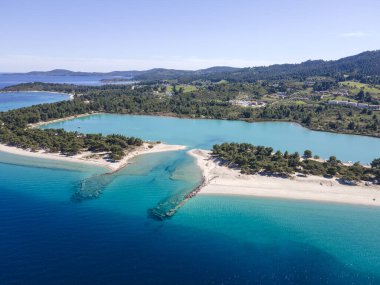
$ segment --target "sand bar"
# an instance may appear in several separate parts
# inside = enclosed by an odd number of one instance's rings
[[[63,122],[69,120],[78,118],[85,117],[98,114],[104,114],[99,112],[98,112],[94,112],[92,113],[88,113],[75,115],[67,117],[56,119],[51,120],[47,121],[41,121],[37,123],[27,125],[29,126],[27,127],[34,128],[35,128],[46,125],[59,122]]]
[[[229,168],[224,166],[220,166],[218,162],[210,156],[210,151],[200,150],[192,150],[187,153],[196,158],[198,165],[202,171],[206,181],[205,185],[198,194],[203,195],[237,195],[300,200],[308,200],[324,202],[341,203],[363,205],[380,206],[380,185],[374,185],[366,186],[362,184],[355,186],[342,185],[333,178],[332,179],[316,176],[281,178],[256,175],[247,175],[241,174],[239,170]]]
[[[58,153],[47,153],[44,151],[32,152],[28,150],[8,146],[0,144],[0,152],[3,152],[30,157],[40,158],[65,162],[79,163],[91,165],[106,168],[113,172],[117,171],[122,168],[129,164],[131,159],[139,155],[162,152],[175,151],[186,149],[186,146],[176,145],[169,145],[161,143],[159,144],[153,144],[144,143],[144,145],[136,148],[128,153],[124,158],[116,162],[112,162],[105,159],[105,153],[94,153],[86,151],[76,155],[72,156],[65,156]],[[148,147],[152,144],[153,148]]]

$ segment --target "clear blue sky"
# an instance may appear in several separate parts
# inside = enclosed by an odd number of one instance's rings
[[[156,67],[195,69],[218,65],[243,66],[266,65],[276,63],[293,63],[311,59],[335,59],[369,50],[380,49],[380,0],[374,0],[237,0],[194,0],[190,1],[170,0],[61,0],[1,0],[0,33],[0,71],[12,72],[16,71],[47,70],[55,68],[63,68],[86,71],[108,71],[115,70],[146,69]]]

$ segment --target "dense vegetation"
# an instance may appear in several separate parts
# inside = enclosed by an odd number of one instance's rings
[[[331,156],[327,161],[322,162],[316,159],[311,158],[312,154],[310,150],[306,150],[302,159],[299,153],[283,153],[279,151],[274,152],[273,147],[255,146],[251,144],[243,143],[224,143],[220,145],[214,145],[212,151],[213,156],[220,159],[225,165],[232,166],[236,166],[241,169],[241,172],[247,174],[254,174],[259,173],[273,175],[288,176],[297,172],[298,173],[332,177],[333,176],[339,177],[343,183],[350,183],[356,181],[370,181],[376,183],[380,183],[380,159],[375,159],[371,164],[371,168],[364,167],[358,163],[348,166],[345,165],[335,157]]]
[[[27,108],[23,108],[6,112],[0,113],[0,142],[4,144],[34,151],[43,149],[48,152],[58,153],[71,156],[79,153],[83,151],[88,151],[106,154],[110,160],[119,160],[125,155],[125,151],[132,149],[143,144],[142,139],[131,137],[127,137],[120,135],[110,135],[104,136],[100,134],[83,134],[76,132],[68,132],[62,129],[55,130],[51,129],[44,130],[36,128],[29,128],[28,125],[42,121],[46,121],[91,112],[91,106],[81,100],[76,99],[72,101],[67,101],[50,104],[43,104]]]
[[[187,82],[202,78],[213,81],[226,80],[233,82],[254,82],[258,80],[263,80],[298,79],[304,79],[310,76],[328,76],[338,78],[346,78],[359,80],[360,82],[380,84],[380,51],[371,51],[333,61],[315,60],[311,60],[298,64],[279,64],[266,67],[254,67],[241,69],[234,71],[214,73],[203,75],[179,76],[180,79]]]
[[[100,134],[81,134],[77,132],[68,132],[61,129],[50,129],[44,130],[32,128],[23,129],[19,128],[12,130],[3,126],[0,129],[0,142],[8,145],[26,149],[31,149],[32,151],[43,150],[53,153],[59,153],[70,156],[75,155],[84,150],[99,153],[107,153],[110,160],[120,160],[124,155],[125,150],[127,150],[135,146],[140,146],[144,143],[141,139],[119,135],[110,135],[104,136]]]
[[[198,80],[209,80],[213,82],[217,82],[221,80],[227,80],[231,82],[254,82],[258,80],[263,80],[304,79],[311,76],[326,76],[349,80],[354,79],[364,83],[380,84],[380,51],[368,51],[356,55],[332,61],[316,60],[311,60],[298,64],[279,64],[270,66],[243,68],[221,67],[214,67],[195,71],[167,69],[159,68],[143,71],[117,71],[106,73],[97,73],[75,72],[64,70],[54,70],[47,72],[30,72],[29,75],[58,75],[63,76],[67,75],[84,76],[100,76],[107,78],[114,76],[120,76],[131,79],[148,81],[157,80],[169,80],[176,79],[183,83]]]
[[[41,149],[71,155],[86,150],[97,152],[109,152],[110,159],[119,160],[126,148],[143,143],[138,139],[116,136],[87,135],[61,130],[45,130],[28,128],[29,124],[93,112],[133,114],[168,115],[186,117],[253,121],[282,121],[297,122],[310,129],[380,137],[380,113],[371,109],[329,104],[331,100],[375,104],[380,104],[380,85],[376,85],[379,74],[380,51],[364,53],[336,61],[310,61],[299,64],[239,69],[227,67],[217,67],[196,71],[185,71],[158,69],[142,72],[113,72],[106,76],[126,76],[145,81],[128,85],[81,86],[69,84],[26,83],[4,88],[5,91],[53,91],[74,94],[74,100],[50,104],[46,104],[0,113],[0,142],[11,145],[34,150]],[[316,162],[309,159],[302,164],[303,170],[320,168],[321,174],[326,174]],[[261,103],[259,107],[245,107],[233,102],[242,101],[249,102],[253,100]],[[71,75],[71,71],[55,70],[50,73],[56,75],[62,74]],[[350,178],[352,172],[345,172],[344,167],[337,172]],[[101,76],[106,74],[95,73],[91,74],[82,73],[74,75],[92,75]],[[363,175],[368,173],[363,170]]]
[[[4,121],[9,125],[16,125],[25,128],[27,124],[91,112],[100,112],[134,114],[161,114],[177,116],[200,118],[206,118],[253,121],[287,121],[299,123],[311,129],[345,133],[380,136],[380,117],[377,111],[347,107],[336,105],[330,105],[323,101],[310,100],[301,104],[297,101],[287,100],[270,102],[262,108],[247,108],[231,104],[229,100],[238,99],[247,95],[249,99],[262,98],[268,94],[273,87],[266,84],[209,84],[197,87],[194,91],[168,96],[158,91],[163,87],[157,84],[149,85],[137,85],[133,87],[125,85],[107,85],[99,87],[79,86],[64,84],[53,84],[35,83],[33,84],[23,84],[7,88],[5,90],[39,90],[65,92],[81,95],[72,101],[41,105],[8,112],[0,115],[0,121]]]

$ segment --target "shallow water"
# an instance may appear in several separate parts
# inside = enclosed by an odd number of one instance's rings
[[[80,203],[71,202],[70,198],[78,182],[94,173],[76,170],[0,164],[1,197],[0,206],[0,283],[5,284],[261,284],[378,284],[380,268],[380,225],[378,208],[268,199],[200,195],[190,201],[171,219],[164,222],[158,222],[148,217],[147,210],[164,200],[193,187],[200,178],[199,173],[189,166],[193,159],[178,152],[164,153],[139,156],[133,165],[116,174],[100,198]],[[183,168],[187,169],[188,176],[183,177]]]
[[[109,177],[106,187],[99,198],[77,203],[70,199],[81,181],[103,172],[99,169],[0,154],[0,244],[0,284],[380,284],[380,208],[368,207],[258,198],[199,195],[185,204],[173,218],[162,222],[149,218],[148,210],[166,201],[171,201],[196,187],[202,179],[192,157],[187,156],[185,151],[152,154],[136,157],[133,164]],[[332,151],[344,159],[365,161],[377,153],[378,139],[311,132],[294,124],[276,123],[272,125],[209,120],[189,120],[140,116],[99,115],[51,125],[84,132],[120,133],[194,147],[209,148],[212,144],[233,139],[238,141],[250,139],[253,143],[288,147],[292,150],[302,150],[308,142],[314,142],[312,150],[326,156]],[[364,149],[371,154],[352,152],[355,148]]]

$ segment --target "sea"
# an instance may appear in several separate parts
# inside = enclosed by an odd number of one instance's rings
[[[0,153],[0,284],[264,284],[380,284],[380,209],[376,207],[302,201],[233,196],[198,195],[188,201],[171,219],[157,220],[150,216],[150,210],[172,204],[199,185],[202,178],[193,158],[184,151],[149,154],[134,158],[131,165],[114,174],[105,176],[106,169]],[[213,144],[228,141],[241,141],[271,146],[275,149],[298,151],[308,149],[325,158],[333,154],[344,161],[360,161],[368,164],[374,157],[380,157],[380,139],[311,131],[291,123],[250,123],[229,121],[180,119],[176,118],[101,114],[48,125],[43,128],[62,128],[81,132],[116,133],[140,137],[147,140],[185,145],[189,148],[211,148]],[[91,181],[102,191],[97,198],[78,201],[72,198],[82,189],[83,181]],[[98,177],[108,177],[100,181]]]

